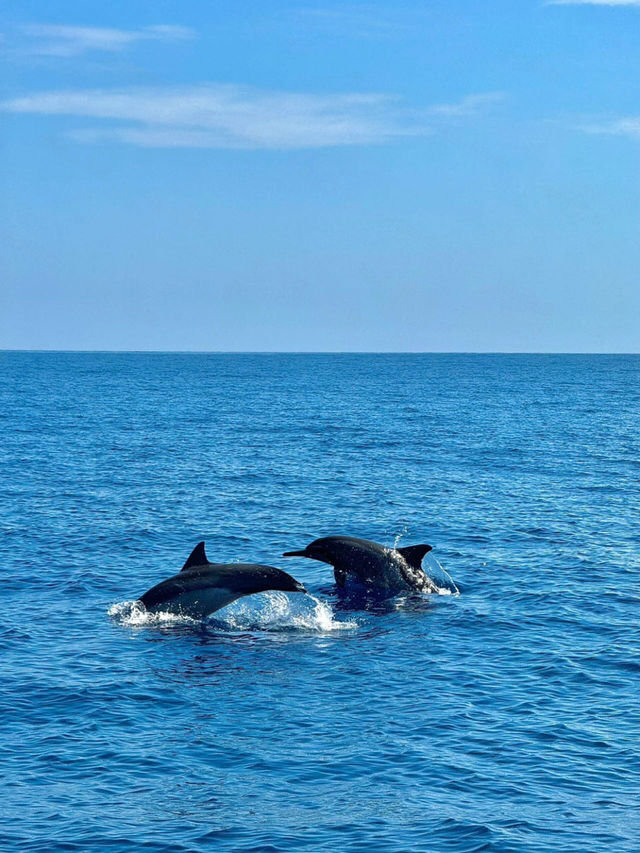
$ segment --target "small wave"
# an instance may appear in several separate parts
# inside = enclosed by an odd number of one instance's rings
[[[233,631],[311,631],[324,633],[357,628],[357,622],[337,620],[330,605],[311,595],[291,597],[279,592],[268,592],[240,599],[215,613],[204,621],[181,615],[165,612],[149,613],[139,601],[126,601],[112,604],[107,611],[108,615],[120,624],[130,627],[167,626],[200,626],[204,624],[218,630]]]

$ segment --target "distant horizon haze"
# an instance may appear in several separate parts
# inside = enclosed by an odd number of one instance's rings
[[[14,348],[10,349],[0,349],[0,353],[64,354],[111,355],[252,355],[299,355],[303,356],[316,355],[356,355],[369,356],[382,355],[417,356],[421,355],[480,356],[603,356],[638,356],[640,352],[624,351],[543,351],[526,351],[478,350],[474,351],[432,350],[380,350],[376,351],[362,350],[157,350],[151,349],[147,350],[105,349],[98,350],[78,349],[30,349]]]

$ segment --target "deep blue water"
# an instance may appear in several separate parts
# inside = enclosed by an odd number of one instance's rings
[[[640,850],[640,356],[36,354],[0,353],[0,520],[1,540],[0,849],[25,851],[186,851],[380,853],[501,851],[635,851]],[[332,532],[357,535],[389,544],[427,542],[462,594],[402,599],[355,609],[336,595],[329,566],[279,555]],[[285,568],[306,584],[316,599],[272,593],[238,602],[207,625],[137,619],[128,602],[177,569],[199,539],[206,539],[210,560],[266,562]]]

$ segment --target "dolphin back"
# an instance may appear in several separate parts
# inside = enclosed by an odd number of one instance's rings
[[[422,568],[422,558],[432,549],[430,545],[420,544],[397,549],[369,540],[340,535],[320,538],[309,544],[304,551],[287,552],[284,556],[304,556],[330,564],[333,568],[336,582],[339,587],[344,587],[349,579],[368,587],[382,589],[394,594],[408,588],[425,591],[435,591],[435,587]]]
[[[422,568],[422,561],[425,555],[432,550],[432,545],[420,544],[398,548],[391,548],[375,542],[351,537],[328,537],[341,545],[343,550],[343,559],[334,563],[334,575],[338,586],[344,586],[348,574],[354,575],[359,579],[365,578],[374,585],[398,591],[404,587],[430,592],[435,591],[436,587]]]
[[[291,575],[275,567],[257,564],[209,564],[184,568],[177,574],[157,584],[139,598],[147,610],[156,611],[181,612],[201,618],[206,616],[240,597],[270,590],[301,592],[306,590]]]

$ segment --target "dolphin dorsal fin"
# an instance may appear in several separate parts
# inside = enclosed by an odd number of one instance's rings
[[[205,545],[204,541],[200,541],[196,546],[191,553],[181,570],[181,571],[185,571],[194,567],[208,564],[209,562],[205,552]]]
[[[396,549],[402,556],[408,565],[419,570],[422,568],[422,561],[427,552],[432,551],[432,546],[425,544],[418,544],[420,545],[415,545]]]

